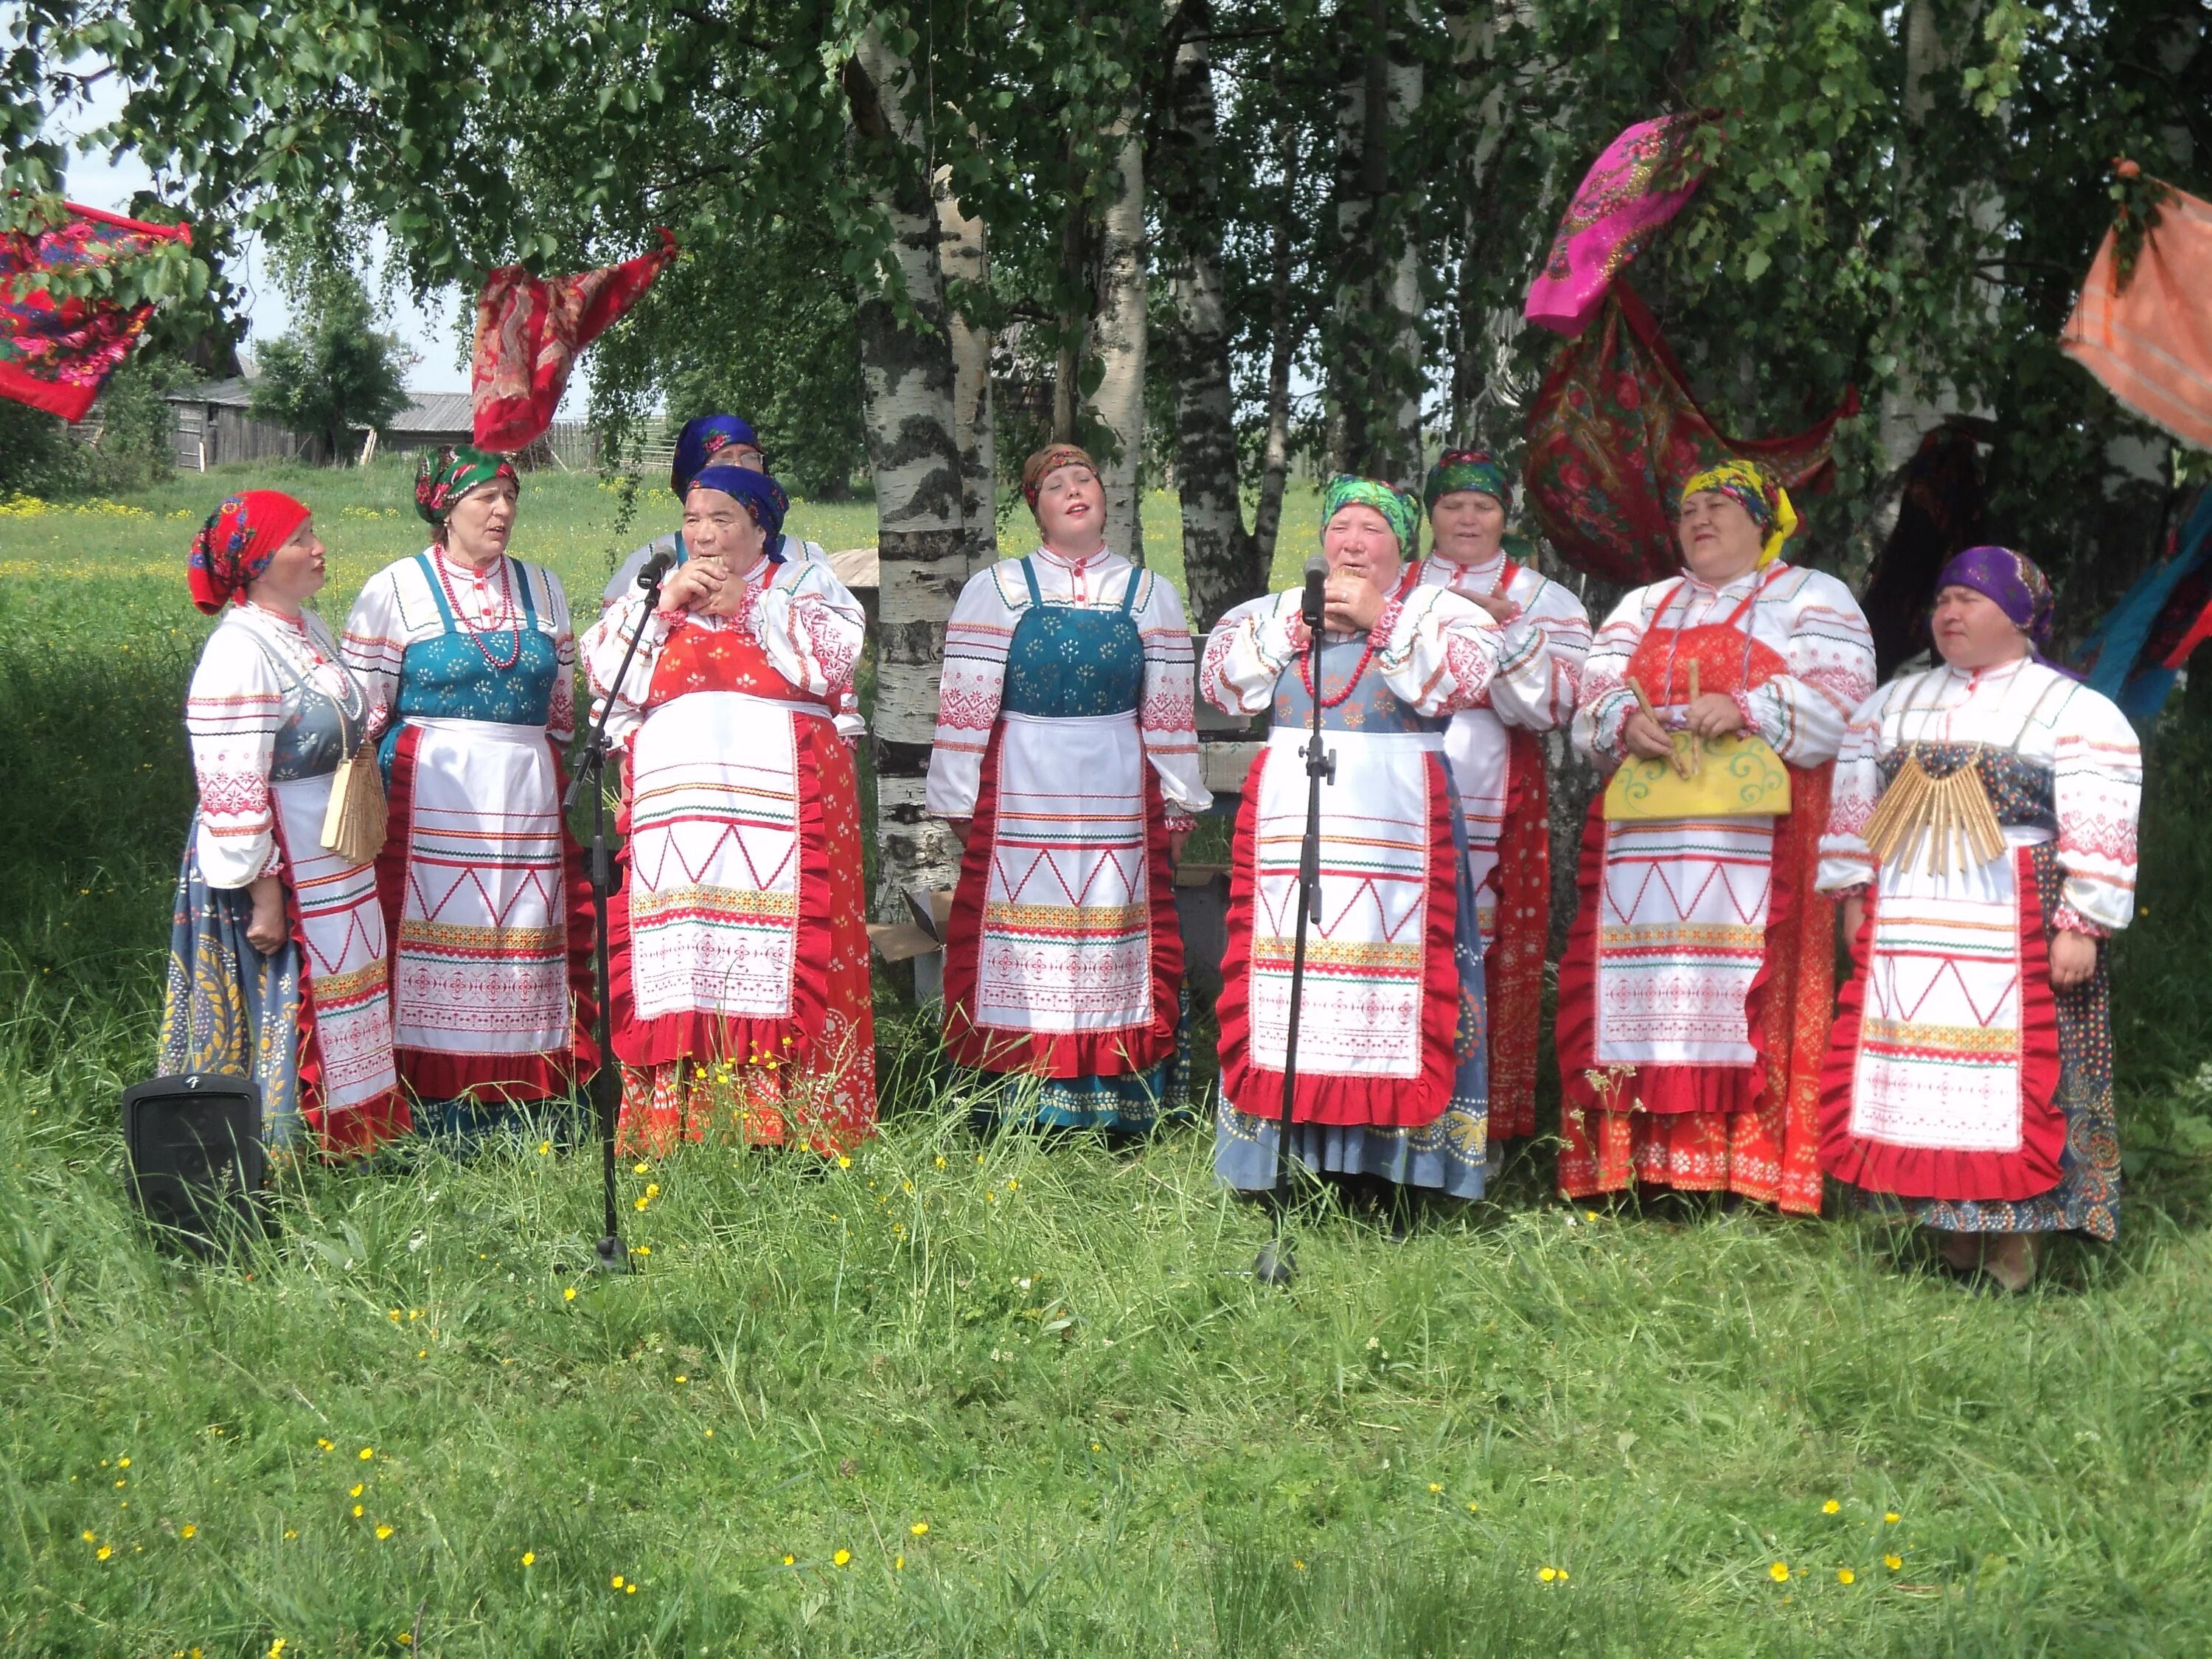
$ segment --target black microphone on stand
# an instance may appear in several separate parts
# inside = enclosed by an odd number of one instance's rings
[[[1321,654],[1328,567],[1324,556],[1316,554],[1305,565],[1301,613],[1309,635],[1307,650],[1311,672],[1311,707],[1308,743],[1301,751],[1309,781],[1307,811],[1300,852],[1297,908],[1286,1025],[1283,1089],[1278,1127],[1277,1169],[1273,1196],[1275,1234],[1259,1254],[1254,1267],[1255,1279],[1269,1285],[1287,1286],[1296,1275],[1296,1261],[1283,1236],[1283,1215],[1287,1204],[1288,1173],[1292,1151],[1293,1109],[1309,921],[1317,925],[1321,918],[1319,840],[1322,784],[1335,781],[1335,759],[1322,744],[1322,673]]]
[[[656,590],[678,562],[677,552],[672,548],[665,548],[651,556],[641,568],[636,580],[636,585],[640,589]]]
[[[620,665],[576,761],[574,777],[562,806],[565,817],[588,784],[593,807],[590,871],[596,921],[594,956],[599,1007],[594,1027],[601,1060],[590,1085],[601,1157],[604,1231],[596,1246],[596,1267],[602,1272],[625,1272],[629,1264],[618,1229],[615,1152],[620,1097],[619,1069],[611,1046],[611,983],[608,939],[609,915],[613,877],[605,820],[605,725],[615,697],[623,685],[643,633],[657,605],[659,586],[678,559],[673,550],[664,550],[649,557],[639,573],[637,586],[647,594],[647,603],[630,635]]]

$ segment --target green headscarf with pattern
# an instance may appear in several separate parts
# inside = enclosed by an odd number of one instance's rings
[[[449,518],[453,504],[471,489],[503,477],[520,483],[516,470],[509,459],[466,446],[446,447],[434,454],[426,453],[419,465],[415,499],[420,516],[434,526],[442,526]]]
[[[1322,521],[1324,527],[1343,507],[1353,504],[1366,506],[1381,514],[1395,535],[1401,555],[1411,548],[1418,531],[1422,509],[1417,500],[1384,481],[1342,473],[1328,479],[1323,489]]]

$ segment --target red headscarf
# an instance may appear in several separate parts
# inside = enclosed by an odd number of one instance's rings
[[[265,571],[275,554],[310,515],[310,508],[285,493],[273,490],[249,490],[228,496],[193,538],[189,562],[189,585],[193,603],[203,612],[212,615]]]

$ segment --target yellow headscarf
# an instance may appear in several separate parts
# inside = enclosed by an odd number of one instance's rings
[[[1757,563],[1762,568],[1777,560],[1785,542],[1799,527],[1800,520],[1785,489],[1765,468],[1753,462],[1731,459],[1695,473],[1684,485],[1678,498],[1678,505],[1690,495],[1703,490],[1718,490],[1736,500],[1767,534]]]

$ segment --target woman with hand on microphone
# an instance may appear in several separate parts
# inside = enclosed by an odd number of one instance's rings
[[[683,533],[690,557],[666,580],[657,610],[641,590],[611,607],[580,647],[594,697],[611,700],[605,734],[626,760],[617,830],[627,838],[621,886],[611,900],[609,935],[613,1048],[624,1069],[620,1132],[626,1152],[660,1154],[709,1130],[751,1145],[802,1143],[832,1155],[872,1134],[876,1108],[862,846],[852,757],[832,721],[851,702],[865,613],[825,563],[785,558],[778,544],[787,501],[775,481],[757,470],[714,461],[697,471],[685,490]],[[633,637],[638,647],[618,688],[613,683]]]
[[[1292,1109],[1292,1154],[1310,1170],[1477,1198],[1486,1189],[1487,1113],[1482,944],[1467,865],[1465,830],[1443,747],[1450,716],[1481,702],[1497,671],[1504,637],[1486,610],[1408,568],[1421,514],[1419,502],[1386,483],[1340,475],[1323,492],[1324,623],[1318,640],[1304,627],[1297,589],[1249,602],[1225,614],[1207,640],[1199,684],[1207,700],[1230,714],[1272,713],[1271,738],[1248,778],[1235,836],[1220,1021],[1221,1095],[1214,1160],[1218,1176],[1241,1191],[1275,1188],[1301,854],[1310,787],[1304,757],[1316,699],[1334,772],[1321,786],[1319,917],[1309,926]]]

